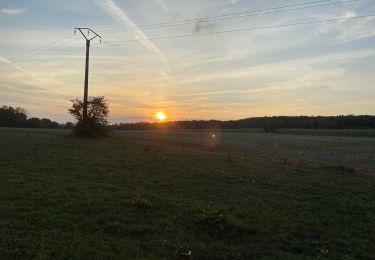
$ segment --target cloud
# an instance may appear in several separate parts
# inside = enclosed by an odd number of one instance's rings
[[[375,20],[375,18],[373,17],[369,17],[364,19],[363,19],[350,23],[340,24],[340,25],[339,29],[340,33],[338,37],[339,42],[347,42],[373,36],[375,35],[375,29],[373,25]]]
[[[4,8],[0,8],[0,13],[3,14],[15,15],[19,15],[25,13],[25,10],[23,9]]]
[[[126,26],[134,28],[135,27],[139,27],[111,0],[97,0],[98,5],[102,8],[116,20],[122,23]],[[168,63],[168,61],[164,53],[150,40],[148,38],[143,32],[143,31],[139,29],[136,29],[133,31],[135,39],[140,40],[139,43],[145,47],[147,49],[153,52],[158,55],[160,61],[170,70]]]
[[[353,61],[375,56],[375,50],[363,50],[357,51],[346,52],[313,57],[290,59],[244,67],[233,67],[217,69],[213,72],[194,73],[195,76],[187,75],[175,81],[177,85],[185,86],[184,94],[203,95],[225,95],[237,93],[253,93],[253,92],[269,90],[275,93],[288,89],[305,89],[312,88],[323,85],[330,86],[340,86],[341,90],[343,85],[337,84],[347,78],[344,64],[349,64]],[[234,86],[228,90],[228,85]],[[212,86],[215,86],[215,90],[212,90]]]
[[[318,25],[316,30],[315,35],[326,34],[336,38],[335,41],[337,44],[341,43],[345,43],[363,38],[370,37],[375,35],[375,30],[373,24],[375,17],[364,17],[357,19],[339,20],[335,22],[326,23],[322,23]],[[361,16],[361,14],[354,11],[346,11],[339,14],[323,14],[313,15],[309,16],[318,20],[334,19],[341,18],[350,18],[354,17]]]

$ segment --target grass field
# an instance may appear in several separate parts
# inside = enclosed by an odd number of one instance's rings
[[[141,133],[116,133],[113,137],[105,139],[76,139],[67,135],[65,131],[51,131],[7,130],[1,129],[0,134],[0,258],[7,259],[178,259],[179,253],[191,250],[194,259],[242,259],[246,258],[283,259],[375,259],[375,175],[370,171],[357,170],[352,172],[336,167],[311,167],[291,161],[271,160],[254,150],[250,153],[234,150],[214,149],[209,142],[206,146],[188,145],[161,137],[147,138]],[[265,140],[267,136],[257,136],[251,140]]]
[[[325,136],[332,136],[355,137],[375,137],[375,129],[304,129],[282,128],[280,129],[274,129],[275,133],[280,134],[302,135]],[[255,128],[245,128],[243,129],[225,129],[222,131],[229,132],[237,132],[258,133],[263,133],[265,129]]]
[[[357,135],[362,137],[337,136],[327,135],[319,135],[312,130],[313,134],[309,134],[308,130],[302,131],[298,134],[288,134],[286,129],[283,134],[276,133],[270,134],[259,132],[231,131],[210,129],[203,131],[170,131],[166,130],[162,131],[119,131],[114,134],[117,136],[137,140],[148,140],[153,142],[157,142],[191,146],[223,152],[252,154],[256,156],[262,156],[270,160],[286,160],[294,163],[301,162],[307,164],[311,167],[343,167],[360,171],[375,172],[375,138],[363,137],[367,132],[367,129],[363,135],[356,130]],[[327,130],[330,135],[333,131]],[[320,133],[325,130],[319,130]]]

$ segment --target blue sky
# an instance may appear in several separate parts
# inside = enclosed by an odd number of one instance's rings
[[[292,115],[374,114],[375,108],[374,74],[375,64],[375,17],[370,17],[279,28],[223,33],[216,32],[256,27],[273,26],[364,15],[375,14],[375,4],[373,0],[344,1],[344,3],[287,11],[249,16],[234,19],[196,20],[189,24],[151,29],[133,27],[170,22],[272,8],[281,6],[313,2],[308,0],[283,1],[279,0],[205,0],[131,0],[127,1],[113,0],[44,0],[0,0],[0,76],[0,105],[20,106],[26,108],[31,116],[46,117],[62,122],[71,120],[67,112],[72,98],[82,97],[84,73],[85,43],[82,36],[73,34],[75,26],[89,27],[101,34],[103,38],[102,44],[94,40],[91,47],[90,68],[90,95],[105,95],[110,102],[111,122],[151,120],[156,111],[163,110],[171,120],[186,119],[234,119],[255,116]],[[193,35],[188,37],[161,39],[154,38],[177,35]],[[318,5],[339,2],[326,0],[312,5]],[[108,32],[110,30],[130,27],[134,29]],[[33,52],[29,51],[50,44]]]

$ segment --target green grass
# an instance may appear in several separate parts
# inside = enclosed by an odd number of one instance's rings
[[[269,259],[359,259],[373,259],[375,255],[375,176],[370,174],[350,173],[326,169],[307,169],[234,153],[229,154],[147,141],[136,141],[121,137],[102,139],[76,139],[57,132],[2,131],[0,133],[0,258],[7,259],[178,259],[178,253],[191,250],[194,259],[220,257],[224,259],[262,258]]]
[[[303,135],[320,136],[353,137],[375,137],[375,129],[369,128],[371,129],[310,129],[280,128],[276,128],[274,134],[280,134]],[[264,129],[260,128],[238,128],[236,129],[220,129],[220,131],[230,133],[232,132],[237,133],[265,133]],[[182,132],[201,132],[205,129],[174,129],[172,130],[163,130],[161,131]],[[150,131],[157,132],[161,130],[147,130]],[[137,130],[140,131],[148,131],[146,130]]]
[[[276,128],[274,134],[285,134],[302,135],[325,136],[332,136],[353,137],[375,137],[375,129],[297,129],[289,128],[291,129],[285,128]],[[236,132],[257,133],[264,133],[264,130],[259,128],[244,128],[240,129],[223,129],[222,132]]]
[[[375,129],[276,129],[276,132],[282,134],[286,134],[307,135],[328,136],[332,136],[353,137],[375,137]]]

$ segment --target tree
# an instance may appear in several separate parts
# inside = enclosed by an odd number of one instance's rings
[[[85,137],[93,137],[108,136],[110,132],[110,128],[108,126],[108,122],[109,108],[108,103],[103,95],[99,97],[89,97],[87,105],[87,119],[84,123],[83,116],[83,101],[77,99],[71,100],[72,104],[72,108],[69,109],[69,113],[72,115],[77,122],[74,128],[74,132],[76,136]]]
[[[68,129],[73,129],[74,128],[74,124],[71,122],[67,122],[63,125],[62,126],[63,128]]]
[[[40,128],[40,119],[38,118],[33,117],[35,118],[29,118],[26,123],[26,127],[33,128]]]
[[[0,109],[0,127],[22,127],[25,125],[27,118],[27,114],[25,110],[19,107],[15,108],[14,108],[10,106],[2,106]]]

